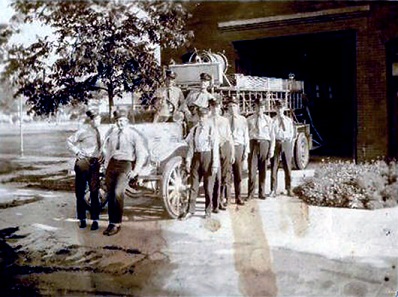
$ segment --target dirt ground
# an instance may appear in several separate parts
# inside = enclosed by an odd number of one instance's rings
[[[73,192],[72,160],[63,149],[65,133],[59,139],[47,136],[47,144],[58,152],[55,157],[48,153],[20,158],[16,153],[18,143],[14,136],[7,141],[15,147],[0,148],[0,290],[2,296],[284,296],[289,297],[316,296],[395,296],[397,289],[398,209],[371,211],[309,207],[297,199],[280,195],[276,199],[254,200],[241,208],[232,203],[227,211],[212,216],[210,220],[203,219],[203,196],[199,200],[196,215],[189,221],[168,220],[160,200],[150,193],[137,193],[125,200],[122,232],[112,237],[103,236],[102,231],[107,227],[107,212],[102,212],[100,219],[100,231],[79,230],[75,216],[75,200]],[[294,184],[299,182],[299,177],[312,172],[295,172]],[[35,142],[32,134],[31,143]]]

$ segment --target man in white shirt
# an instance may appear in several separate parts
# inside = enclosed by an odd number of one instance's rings
[[[293,120],[285,115],[284,114],[284,108],[282,103],[279,99],[275,103],[277,111],[277,115],[273,119],[273,128],[274,140],[271,144],[271,152],[274,152],[274,156],[271,160],[271,192],[270,196],[273,197],[276,195],[277,185],[277,176],[279,165],[280,159],[282,159],[282,163],[285,175],[285,187],[289,196],[294,196],[291,187],[291,175],[293,151],[294,127]]]
[[[107,165],[105,179],[108,197],[108,204],[109,224],[107,228],[102,234],[110,236],[119,232],[121,228],[124,202],[124,192],[129,180],[133,179],[138,176],[148,156],[148,151],[140,134],[128,125],[127,110],[114,111],[114,118],[116,122],[116,127],[111,127],[106,134],[104,143],[104,147]]]
[[[79,221],[79,227],[84,229],[87,225],[86,220],[86,205],[84,199],[87,185],[88,183],[90,194],[91,208],[89,209],[92,221],[91,230],[95,230],[99,229],[98,222],[100,210],[99,193],[100,184],[99,179],[100,163],[102,162],[101,147],[102,146],[100,133],[98,129],[101,121],[101,118],[97,112],[88,110],[86,113],[87,117],[86,123],[74,134],[67,139],[67,145],[70,151],[74,153],[76,157],[75,168],[75,189],[76,201],[77,217]]]
[[[213,98],[209,100],[210,106],[211,118],[218,132],[219,139],[220,166],[215,179],[213,194],[213,212],[217,214],[219,210],[226,210],[225,201],[229,200],[231,196],[231,188],[232,166],[235,154],[234,149],[234,142],[228,118],[221,115],[221,107],[222,103],[221,96],[217,98]]]
[[[239,114],[239,104],[238,100],[234,97],[229,99],[228,104],[229,113],[228,118],[230,122],[231,129],[234,142],[234,162],[232,166],[233,178],[234,181],[235,199],[236,204],[240,205],[244,205],[244,202],[241,196],[241,182],[243,178],[243,163],[247,159],[249,152],[249,137],[248,126],[247,121],[245,117]]]
[[[175,81],[177,74],[170,70],[166,70],[165,86],[157,89],[153,97],[156,98],[156,107],[157,111],[154,118],[154,122],[167,122],[171,120],[179,111],[180,106],[184,103],[184,96],[180,88],[175,85]]]
[[[182,214],[181,219],[186,219],[194,215],[196,206],[196,200],[199,190],[199,184],[203,176],[203,182],[205,194],[205,218],[209,218],[211,216],[212,206],[212,201],[211,197],[214,185],[214,179],[219,167],[219,142],[217,130],[214,126],[212,119],[209,119],[209,108],[202,107],[198,109],[199,121],[191,130],[187,137],[188,149],[186,160],[186,168],[189,174],[190,172],[189,181],[191,187],[189,201],[189,207],[187,213]]]
[[[273,155],[273,151],[270,150],[273,139],[272,126],[272,118],[265,114],[265,101],[257,97],[256,104],[256,112],[247,119],[249,128],[250,146],[250,151],[248,160],[249,172],[248,199],[253,199],[254,197],[257,171],[258,169],[259,175],[258,181],[259,185],[258,196],[261,200],[266,198],[265,188],[266,184],[266,176],[267,162]]]

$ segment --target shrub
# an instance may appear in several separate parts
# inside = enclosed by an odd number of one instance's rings
[[[311,205],[340,207],[372,209],[386,207],[392,207],[398,205],[398,183],[397,179],[398,173],[398,167],[395,161],[387,164],[383,159],[369,162],[358,164],[349,161],[327,162],[323,162],[320,168],[316,169],[313,177],[305,178],[302,184],[294,189],[295,194],[302,200]]]

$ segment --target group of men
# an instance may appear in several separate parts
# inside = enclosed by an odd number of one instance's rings
[[[256,102],[256,112],[247,118],[239,114],[239,103],[236,97],[221,98],[208,92],[212,77],[206,73],[200,74],[200,89],[192,90],[185,99],[181,90],[174,84],[177,74],[169,70],[166,74],[165,86],[157,90],[154,95],[156,110],[153,122],[163,122],[172,121],[185,123],[188,132],[185,140],[189,146],[185,162],[186,169],[189,174],[190,191],[188,211],[181,214],[181,219],[187,219],[195,213],[196,201],[199,190],[199,185],[202,179],[205,193],[205,217],[225,209],[232,199],[232,179],[236,205],[245,205],[244,200],[254,199],[257,171],[259,172],[258,185],[258,197],[263,200],[267,196],[265,183],[268,160],[271,160],[271,191],[268,196],[274,196],[277,188],[277,172],[281,158],[285,172],[285,185],[288,195],[292,195],[291,186],[291,168],[293,148],[294,128],[292,119],[285,115],[282,102],[275,101],[277,113],[273,118],[265,114],[265,101],[258,98]],[[84,198],[88,184],[90,190],[92,230],[98,230],[98,220],[101,207],[99,201],[99,172],[101,164],[106,164],[105,180],[107,191],[109,223],[103,234],[109,236],[118,233],[121,228],[125,188],[130,180],[137,177],[148,156],[143,140],[136,130],[128,126],[127,112],[123,110],[113,112],[116,124],[110,128],[102,139],[98,129],[101,119],[97,112],[88,110],[87,114],[87,123],[67,140],[68,148],[76,154],[75,173],[75,187],[77,214],[80,228],[86,228],[86,207]],[[248,197],[242,198],[241,185],[243,178],[243,164],[247,160],[249,169]],[[222,114],[223,101],[227,103],[228,113]]]
[[[233,183],[234,191],[234,197],[236,205],[244,205],[246,200],[254,199],[255,193],[255,188],[258,170],[258,198],[265,199],[267,195],[275,197],[277,186],[277,173],[281,156],[285,173],[285,185],[288,195],[292,195],[291,183],[292,144],[294,136],[294,130],[293,121],[283,113],[283,107],[280,101],[276,102],[277,114],[273,119],[264,113],[265,103],[259,99],[256,103],[256,112],[247,119],[239,113],[239,102],[234,98],[227,98],[228,114],[221,116],[221,98],[209,98],[209,108],[203,107],[198,108],[199,121],[191,130],[187,137],[188,149],[186,160],[186,165],[190,175],[191,190],[189,207],[187,212],[181,216],[185,219],[195,214],[195,205],[198,192],[199,183],[202,177],[205,193],[205,217],[211,217],[211,212],[216,213],[225,209],[232,199],[231,191]],[[248,196],[243,199],[241,191],[243,176],[243,164],[247,159],[249,170]],[[266,194],[266,177],[267,163],[271,160],[271,192]]]

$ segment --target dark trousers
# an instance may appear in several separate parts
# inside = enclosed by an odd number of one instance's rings
[[[225,142],[220,148],[220,166],[216,176],[215,177],[213,192],[213,197],[212,202],[215,209],[225,200],[228,201],[231,195],[231,179],[232,175],[231,152],[231,147],[229,143]]]
[[[76,199],[77,217],[80,221],[86,219],[86,213],[87,207],[86,203],[84,199],[86,192],[87,185],[89,186],[91,205],[90,212],[90,216],[92,220],[98,220],[100,211],[99,194],[99,186],[100,188],[99,175],[100,165],[97,158],[83,158],[85,159],[76,160],[74,168],[75,172],[75,191]]]
[[[130,161],[111,159],[107,167],[106,172],[106,179],[105,179],[107,190],[109,223],[118,224],[122,222],[123,209],[124,205],[124,196],[126,187],[129,181],[126,175],[131,171],[134,163]]]
[[[271,191],[277,191],[277,176],[280,160],[282,157],[282,163],[285,175],[285,186],[286,190],[291,190],[291,172],[292,168],[293,146],[293,142],[280,141],[276,140],[275,147],[274,156],[271,160],[271,166],[272,170],[271,179]]]
[[[212,204],[211,195],[213,190],[214,184],[214,176],[212,176],[212,152],[195,152],[193,156],[192,161],[189,180],[191,187],[189,202],[189,212],[193,214],[195,213],[196,204],[196,200],[198,195],[199,189],[199,184],[203,176],[204,189],[205,193],[205,213],[210,215],[212,208]]]
[[[254,197],[255,188],[257,171],[258,169],[259,175],[259,188],[258,195],[260,199],[266,196],[265,190],[266,186],[266,177],[267,161],[269,153],[270,145],[270,141],[266,140],[256,140],[252,139],[250,142],[250,151],[248,159],[249,173],[249,182],[248,193],[249,199]]]
[[[235,198],[236,202],[241,201],[242,201],[241,196],[241,182],[243,178],[243,145],[235,145],[235,162],[232,166],[233,178],[234,182]]]

